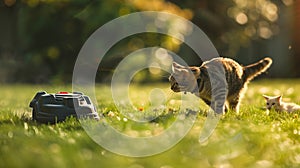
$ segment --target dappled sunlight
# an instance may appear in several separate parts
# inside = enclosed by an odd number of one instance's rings
[[[230,7],[227,11],[227,15],[235,20],[238,24],[243,25],[249,23],[245,30],[245,34],[250,37],[254,37],[257,35],[262,38],[264,39],[268,39],[278,32],[277,28],[273,23],[277,21],[279,16],[279,12],[278,8],[276,4],[269,0],[255,0],[251,1],[243,0],[233,0],[236,4],[236,6]],[[266,21],[260,19],[265,17]],[[259,22],[258,27],[257,24],[258,20]]]
[[[170,20],[170,18],[166,18],[166,16],[158,15],[158,16],[155,22],[147,25],[147,30],[150,31],[156,31],[158,27],[159,28],[167,27],[169,28],[168,32],[169,36],[165,38],[164,39],[161,44],[161,46],[165,48],[175,52],[179,51],[180,47],[180,46],[185,40],[185,36],[191,34],[192,30],[192,26],[191,28],[190,25],[185,24],[182,20],[178,19]],[[192,10],[188,9],[183,9],[172,3],[164,1],[165,0],[127,0],[126,2],[131,5],[135,7],[137,9],[143,11],[153,11],[164,12],[176,15],[184,18],[190,20],[193,18],[193,14]]]
[[[167,2],[163,0],[128,0],[128,2],[135,6],[137,8],[141,10],[157,11],[166,12],[178,15],[187,19],[191,19],[193,16],[193,14],[191,10],[187,9],[181,9],[177,6],[169,2]]]
[[[268,55],[276,60],[283,59],[281,63],[285,66],[291,65],[296,57],[289,57],[296,54],[297,49],[291,41],[297,37],[297,32],[289,31],[297,18],[293,19],[293,11],[297,1],[289,0],[280,0],[276,2],[269,0],[233,0],[216,2],[212,1],[177,1],[155,0],[122,0],[100,1],[78,1],[64,0],[60,1],[46,0],[3,0],[1,9],[5,23],[1,30],[3,37],[0,54],[1,69],[0,78],[3,82],[54,83],[71,83],[73,64],[84,42],[99,28],[109,22],[120,17],[126,17],[130,14],[143,11],[156,11],[175,15],[192,22],[206,33],[218,50],[219,54],[240,59],[253,60],[264,55]],[[187,24],[180,19],[172,19],[168,16],[161,13],[150,23],[146,23],[146,30],[152,32],[133,34],[119,41],[103,57],[108,58],[105,63],[105,67],[99,67],[106,71],[97,77],[95,81],[107,81],[116,65],[127,55],[133,51],[151,46],[158,46],[174,52],[189,63],[200,64],[201,62],[193,51],[185,45],[194,31],[191,25]],[[271,77],[296,76],[295,71],[291,71],[293,66],[289,66],[289,73],[280,71],[278,64],[270,73]],[[159,72],[152,68],[150,73],[143,74],[149,81],[158,79],[153,77]],[[125,25],[115,29],[121,32],[132,25]],[[165,28],[168,35],[159,34],[154,32]],[[97,58],[94,62],[99,62],[102,58]],[[169,60],[165,60],[167,65]]]
[[[8,99],[1,101],[0,132],[2,136],[2,145],[0,149],[6,159],[11,160],[16,155],[22,159],[22,164],[33,161],[32,155],[38,156],[47,153],[50,159],[39,160],[38,165],[50,163],[59,167],[65,162],[52,162],[56,159],[66,160],[71,157],[77,158],[78,162],[88,167],[94,166],[94,164],[89,165],[90,162],[99,162],[103,165],[119,167],[125,165],[129,167],[133,165],[147,166],[157,165],[161,166],[166,165],[173,167],[181,166],[194,167],[200,166],[213,167],[245,167],[249,166],[270,167],[277,165],[288,167],[300,164],[300,144],[299,140],[300,134],[300,112],[290,113],[277,113],[271,110],[268,116],[261,107],[264,103],[261,93],[272,94],[276,89],[288,94],[292,101],[299,100],[297,94],[300,89],[299,80],[290,81],[286,80],[256,81],[250,83],[249,88],[242,102],[240,114],[230,111],[222,117],[211,137],[204,143],[198,143],[199,134],[207,117],[205,111],[209,108],[203,102],[199,100],[200,109],[193,127],[185,137],[174,147],[158,155],[141,158],[131,158],[123,157],[105,150],[92,141],[84,131],[80,124],[75,118],[71,118],[64,122],[53,125],[40,124],[21,119],[23,113],[30,114],[26,107],[37,89],[43,88],[49,92],[54,92],[54,88],[49,86],[0,86],[1,92]],[[181,104],[180,93],[172,93],[169,89],[169,84],[155,84],[131,85],[129,95],[132,101],[137,107],[137,113],[144,115],[156,113],[148,110],[147,104],[154,103],[166,102],[163,112],[156,118],[148,122],[138,123],[120,113],[112,102],[110,86],[104,85],[96,85],[97,109],[99,114],[106,119],[107,123],[127,136],[136,137],[144,137],[159,136],[172,125],[178,115],[182,123],[192,122],[188,114],[180,115],[179,108]],[[17,97],[13,93],[20,92],[24,93]],[[69,86],[65,86],[60,89],[68,90]],[[4,162],[4,164],[11,165],[13,163]],[[15,107],[16,102],[21,105]],[[91,121],[90,125],[97,124]],[[174,161],[173,157],[180,158]],[[138,108],[143,105],[143,110]]]
[[[0,159],[2,167],[123,167],[136,168],[217,167],[222,168],[245,167],[297,167],[300,163],[300,111],[289,112],[283,111],[267,110],[264,95],[276,96],[282,95],[283,101],[300,104],[300,79],[290,79],[298,76],[299,62],[298,36],[299,4],[298,0],[230,0],[221,1],[199,0],[175,1],[161,0],[101,0],[97,1],[63,0],[2,0],[0,4],[1,25],[0,30],[0,91],[2,98],[0,102]],[[200,66],[203,61],[221,55],[228,57],[236,57],[236,61],[246,64],[265,56],[272,57],[273,64],[269,72],[249,83],[248,88],[241,101],[239,113],[231,109],[222,115],[214,115],[209,105],[191,93],[175,92],[171,89],[169,78],[172,72],[172,62],[181,60],[190,65]],[[33,120],[33,111],[28,105],[37,91],[45,91],[49,93],[72,92],[72,88],[76,89],[73,73],[77,57],[83,53],[81,49],[87,49],[88,53],[82,54],[83,76],[78,81],[89,84],[81,86],[85,89],[94,86],[89,94],[100,117],[99,121],[70,117],[63,121],[52,124],[43,124]],[[216,127],[211,128],[213,134],[205,135],[206,129],[216,123]],[[96,140],[108,141],[113,148],[108,148]],[[102,127],[92,135],[87,129]],[[111,27],[105,27],[125,18],[121,23]],[[203,34],[198,38],[194,33],[203,30]],[[86,79],[90,74],[94,75],[90,83]],[[102,31],[99,39],[92,36]],[[91,49],[87,47],[88,41],[93,44]],[[194,74],[203,73],[202,71],[193,70]],[[134,154],[139,150],[145,155]],[[147,152],[157,148],[156,153]],[[114,77],[119,75],[119,80],[114,81]],[[95,55],[91,60],[87,59],[90,55]],[[215,45],[215,49],[210,51],[210,47]],[[181,85],[176,91],[183,90]],[[122,64],[126,59],[128,64]]]
[[[255,47],[256,42],[266,45],[276,45],[269,40],[273,39],[279,40],[281,45],[285,43],[283,39],[290,41],[293,39],[289,36],[284,35],[291,32],[292,26],[297,19],[293,14],[293,10],[297,10],[296,8],[290,7],[294,4],[294,0],[283,0],[276,2],[269,0],[233,0],[233,4],[227,6],[225,11],[228,17],[234,22],[229,26],[236,27],[231,31],[227,31],[221,34],[221,39],[228,49],[224,55],[235,56],[240,53],[239,57],[245,57],[242,55],[248,55],[247,58],[253,57],[260,52],[260,55],[265,55],[270,52],[267,50],[258,51],[258,53],[252,53],[252,51]],[[282,47],[281,48],[279,44],[275,51],[287,52],[283,55],[291,54]],[[282,54],[276,54],[272,53],[273,57],[280,58]],[[232,22],[225,21],[224,26]],[[268,41],[263,42],[259,41],[259,39],[263,39]],[[276,49],[272,48],[271,46],[273,52]],[[251,51],[250,53],[245,52],[247,51]],[[226,31],[226,28],[222,29]],[[271,50],[270,55],[271,57]]]

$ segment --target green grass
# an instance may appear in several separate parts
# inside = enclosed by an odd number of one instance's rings
[[[1,97],[0,102],[0,164],[4,167],[113,167],[149,168],[156,167],[160,168],[193,167],[299,167],[300,161],[300,111],[290,114],[271,111],[268,116],[264,109],[264,100],[261,95],[266,94],[273,95],[282,93],[286,101],[292,101],[300,104],[300,80],[272,80],[270,81],[256,81],[251,83],[241,105],[240,115],[230,111],[221,119],[212,135],[205,144],[199,144],[198,138],[205,120],[207,108],[200,100],[199,104],[202,108],[193,127],[185,138],[171,149],[160,154],[148,157],[134,158],[117,155],[106,150],[93,141],[87,134],[76,119],[71,118],[64,122],[53,125],[41,124],[31,121],[31,110],[28,106],[29,102],[37,91],[44,90],[48,92],[55,92],[63,90],[70,90],[72,86],[45,86],[23,85],[4,85],[0,86]],[[130,95],[133,105],[137,107],[136,113],[142,116],[153,116],[153,112],[149,111],[149,100],[148,95],[153,88],[160,88],[164,90],[168,104],[160,111],[161,115],[152,121],[141,124],[132,121],[125,116],[119,113],[110,96],[110,87],[99,84],[96,89],[98,106],[98,112],[105,116],[109,124],[128,135],[143,136],[155,135],[160,133],[172,124],[179,112],[180,100],[180,95],[170,92],[167,84],[148,85],[135,85],[130,88]]]

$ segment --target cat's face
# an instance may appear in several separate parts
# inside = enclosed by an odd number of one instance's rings
[[[266,107],[268,110],[272,109],[272,107],[275,109],[279,109],[280,107],[281,100],[281,96],[274,96],[274,97],[263,95],[264,99],[265,97],[266,103]]]
[[[189,67],[183,66],[177,63],[173,62],[172,67],[172,73],[170,77],[169,76],[169,80],[171,84],[171,89],[175,92],[181,92],[179,91],[188,92],[193,92],[197,87],[197,78],[198,78],[200,74],[200,70],[199,67]]]

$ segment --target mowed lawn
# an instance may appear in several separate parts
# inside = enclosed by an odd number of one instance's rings
[[[189,132],[179,143],[169,150],[153,156],[145,157],[128,157],[115,154],[103,148],[92,140],[87,134],[76,119],[72,118],[64,122],[52,125],[42,124],[31,121],[31,110],[28,105],[37,91],[45,90],[50,93],[61,91],[70,91],[72,86],[10,85],[0,85],[1,96],[0,103],[0,167],[95,167],[108,168],[112,167],[137,168],[143,168],[211,167],[222,167],[226,168],[235,167],[300,167],[300,112],[289,113],[278,113],[271,111],[267,116],[264,106],[264,100],[261,94],[274,95],[282,94],[285,101],[291,101],[300,104],[300,80],[257,80],[251,83],[242,102],[239,115],[230,111],[220,120],[214,132],[207,142],[200,144],[198,139],[206,118],[207,107],[203,102],[199,101],[200,110],[193,128]],[[129,97],[139,113],[152,113],[147,109],[149,105],[149,96],[155,87],[164,90],[166,105],[160,116],[150,122],[145,122],[142,126],[120,114],[111,98],[110,85],[97,85],[96,90],[98,113],[103,115],[109,123],[118,130],[132,136],[149,136],[161,133],[170,126],[178,115],[180,104],[180,93],[171,93],[168,83],[160,84],[131,85],[129,92]]]

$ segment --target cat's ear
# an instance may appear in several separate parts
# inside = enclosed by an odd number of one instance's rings
[[[181,65],[175,62],[173,62],[172,65],[172,73],[179,73],[183,71],[187,71],[184,66]]]
[[[184,68],[186,67],[178,63],[174,62],[172,63],[172,67],[177,68]]]
[[[191,67],[190,69],[192,73],[196,76],[200,76],[200,69],[197,67]]]
[[[180,70],[179,69],[176,62],[173,62],[172,65],[172,73],[176,73]]]
[[[264,100],[269,100],[269,96],[265,95],[261,95],[266,99]]]
[[[279,101],[281,101],[282,97],[282,95],[280,95],[275,98]]]

